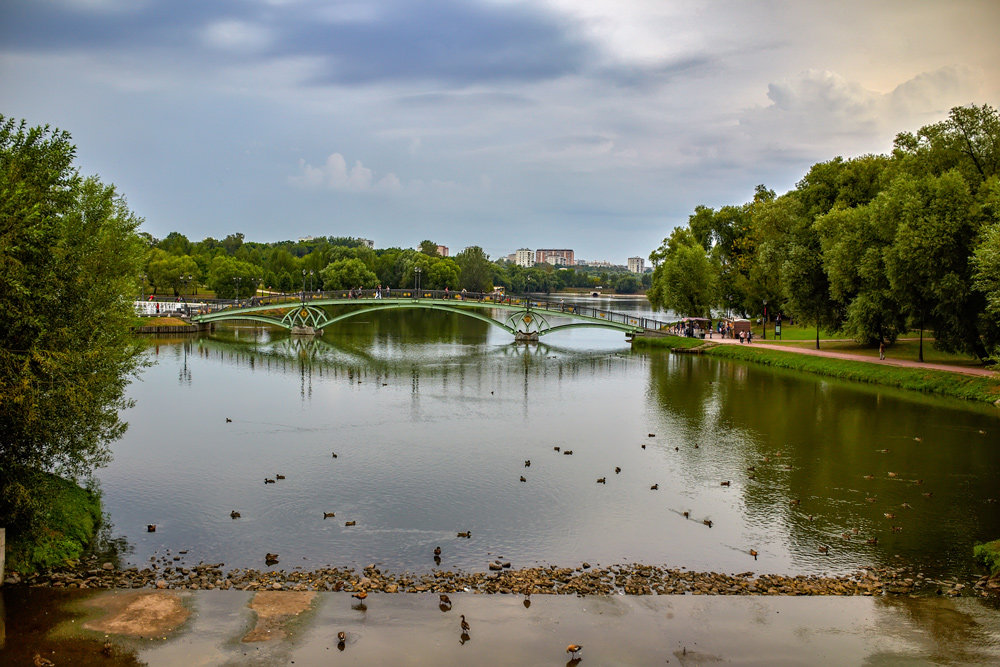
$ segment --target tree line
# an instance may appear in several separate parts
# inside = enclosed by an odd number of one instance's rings
[[[931,332],[939,349],[970,354],[980,359],[1000,360],[1000,118],[995,108],[985,105],[953,108],[945,120],[896,135],[891,154],[834,159],[813,165],[792,190],[780,196],[761,184],[750,202],[717,208],[697,206],[685,226],[676,228],[649,257],[655,266],[649,297],[653,305],[687,316],[707,316],[720,310],[754,318],[779,313],[816,326],[818,348],[820,328],[840,332],[866,345],[892,341],[905,332],[918,328],[922,341],[924,330]]]
[[[636,293],[649,285],[650,277],[635,276],[622,269],[555,268],[547,263],[525,268],[502,260],[493,262],[479,246],[472,246],[452,257],[438,256],[436,243],[424,239],[416,249],[393,247],[375,250],[359,239],[344,237],[321,237],[299,242],[286,241],[267,243],[245,241],[242,233],[231,234],[220,241],[209,237],[195,243],[179,232],[172,232],[161,240],[146,234],[147,251],[142,279],[145,290],[153,294],[171,293],[174,297],[203,283],[220,298],[247,298],[259,289],[286,292],[359,288],[373,288],[379,285],[395,288],[414,287],[418,272],[421,288],[465,290],[472,292],[487,292],[499,285],[514,293],[557,291],[562,288],[607,286],[623,293]]]

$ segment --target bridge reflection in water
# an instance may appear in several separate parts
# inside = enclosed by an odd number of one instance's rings
[[[361,315],[383,310],[418,308],[456,313],[478,319],[503,329],[519,340],[537,340],[539,336],[570,328],[597,327],[623,331],[628,336],[665,331],[671,324],[650,318],[527,296],[503,295],[491,293],[461,293],[439,290],[386,289],[382,290],[345,290],[254,298],[247,301],[220,301],[207,304],[191,319],[196,322],[253,321],[281,327],[297,334],[321,334],[324,329],[341,321]],[[332,306],[342,311],[332,314],[326,309]],[[344,312],[343,306],[356,306]]]

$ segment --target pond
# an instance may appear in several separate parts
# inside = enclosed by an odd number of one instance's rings
[[[132,547],[123,560],[140,566],[152,557],[184,550],[186,561],[220,562],[231,567],[263,567],[265,552],[279,553],[281,569],[377,564],[392,571],[430,571],[434,547],[442,546],[442,568],[481,571],[498,556],[518,567],[645,562],[702,571],[842,574],[867,565],[907,566],[934,577],[970,575],[972,543],[1000,537],[1000,422],[998,410],[691,355],[632,351],[620,332],[580,328],[551,335],[538,344],[514,344],[507,334],[480,321],[440,312],[411,310],[372,314],[344,321],[318,339],[295,338],[279,331],[236,325],[196,338],[150,340],[149,357],[156,362],[131,389],[130,431],[113,446],[114,461],[98,473],[113,530]]]

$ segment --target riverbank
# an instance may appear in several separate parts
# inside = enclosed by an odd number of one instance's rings
[[[935,579],[902,568],[868,567],[846,575],[783,575],[779,574],[696,572],[680,568],[632,563],[600,567],[584,563],[577,567],[543,566],[515,570],[501,560],[491,564],[497,569],[484,572],[441,570],[420,574],[387,572],[372,564],[359,571],[351,567],[328,567],[309,571],[253,568],[225,570],[224,564],[184,564],[180,555],[167,555],[145,567],[116,568],[112,562],[101,563],[95,556],[76,566],[10,579],[6,583],[69,589],[90,589],[271,590],[394,593],[465,593],[516,595],[757,595],[867,596],[893,594],[915,594],[986,597],[994,589],[987,576],[968,581]]]
[[[904,389],[979,402],[991,403],[1000,406],[1000,378],[997,374],[981,375],[967,375],[961,367],[949,370],[889,365],[873,360],[838,359],[831,355],[813,356],[808,349],[778,350],[757,345],[719,344],[710,340],[672,336],[656,337],[640,337],[634,338],[633,347],[639,349],[668,349],[672,351],[695,352],[718,358],[737,360],[853,381]]]
[[[38,511],[33,526],[27,530],[9,527],[7,531],[7,547],[5,571],[9,579],[12,573],[33,573],[78,562],[95,538],[101,522],[101,502],[98,495],[68,480],[49,473],[36,473],[20,484],[27,494],[39,500],[34,502],[44,503],[45,509]]]

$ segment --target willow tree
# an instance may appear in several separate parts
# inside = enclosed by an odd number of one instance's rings
[[[127,426],[121,413],[129,404],[124,391],[141,366],[141,350],[128,330],[134,316],[133,303],[143,259],[143,243],[136,231],[140,222],[114,188],[93,177],[83,177],[74,165],[75,149],[67,133],[44,127],[34,127],[0,116],[0,323],[0,474],[0,523],[16,530],[30,525],[46,501],[33,492],[33,482],[42,471],[78,478],[110,460],[109,443],[122,436]]]

